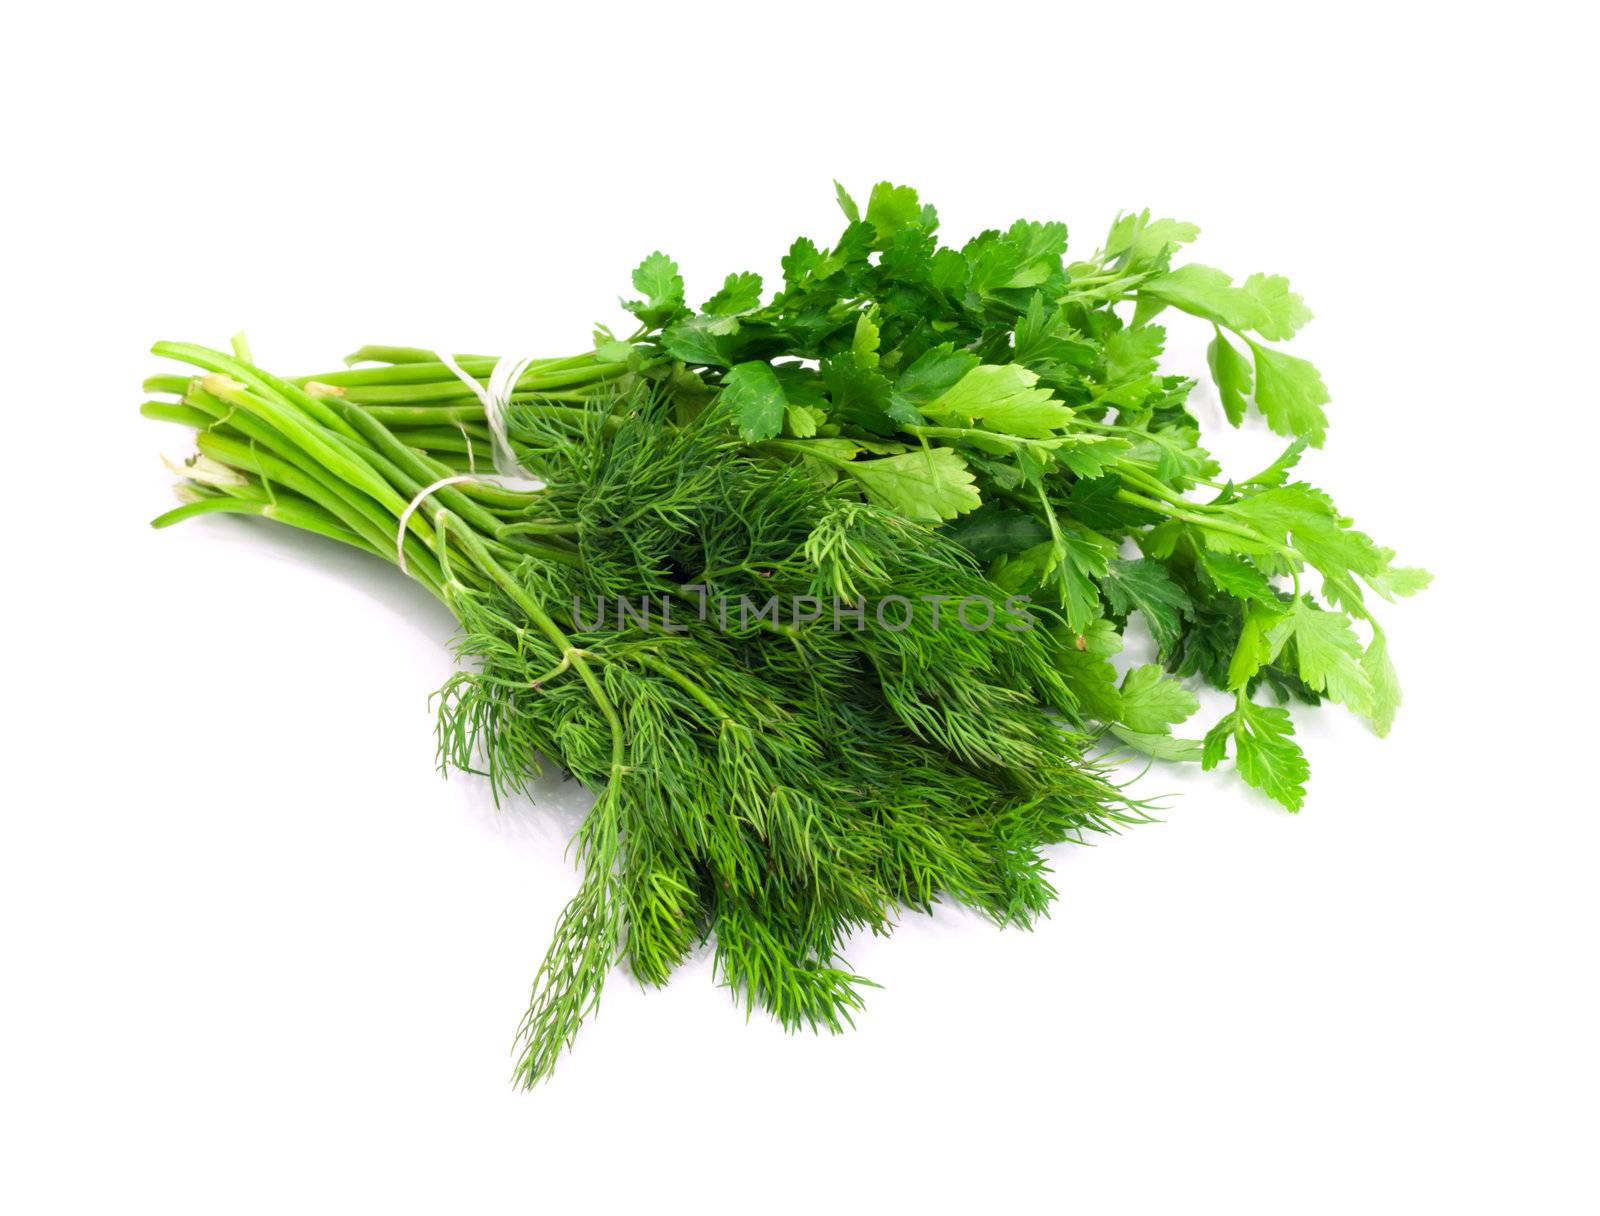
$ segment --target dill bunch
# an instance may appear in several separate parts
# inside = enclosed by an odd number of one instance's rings
[[[1004,601],[968,551],[928,526],[862,500],[846,484],[821,482],[803,462],[749,450],[724,404],[712,402],[688,418],[657,381],[603,379],[583,410],[541,401],[517,412],[518,452],[549,484],[534,493],[473,481],[436,489],[407,520],[401,544],[408,570],[458,617],[461,669],[439,694],[440,763],[487,776],[498,796],[522,794],[544,763],[555,763],[597,794],[575,840],[583,880],[557,925],[520,1031],[517,1077],[529,1086],[548,1076],[621,960],[640,983],[661,984],[700,943],[713,942],[716,974],[750,1010],[763,1007],[790,1028],[841,1030],[861,1004],[864,984],[841,955],[852,932],[888,932],[901,908],[928,911],[946,897],[1004,924],[1029,925],[1050,903],[1044,847],[1145,818],[1087,754],[1090,727],[1059,665],[1050,623],[1000,606],[992,627],[973,631],[951,613],[901,628],[845,629],[766,614],[723,621],[696,605],[805,602],[853,608],[892,594],[927,613],[926,599]],[[179,400],[146,403],[145,414],[195,427],[198,452],[180,489],[186,503],[154,521],[158,527],[212,512],[255,515],[329,536],[392,562],[406,505],[455,466],[437,455],[445,433],[389,424],[334,392],[275,377],[236,354],[163,343],[155,351],[194,364],[200,375],[152,381]],[[467,425],[456,430],[462,456],[487,459],[488,436]],[[583,610],[610,600],[644,606],[621,620]]]

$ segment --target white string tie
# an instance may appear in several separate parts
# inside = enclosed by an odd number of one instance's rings
[[[528,492],[544,488],[545,483],[521,466],[509,443],[506,419],[516,385],[533,360],[532,356],[504,357],[498,359],[485,385],[465,372],[451,355],[440,352],[438,357],[474,394],[483,405],[486,422],[491,433],[491,448],[495,474],[476,473],[471,440],[467,441],[468,463],[473,472],[442,478],[425,487],[412,498],[399,518],[396,539],[397,562],[402,573],[407,573],[404,541],[409,520],[422,501],[439,489],[456,484],[472,482],[495,484],[512,491]]]

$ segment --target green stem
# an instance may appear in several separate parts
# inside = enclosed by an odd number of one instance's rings
[[[493,557],[478,536],[442,508],[436,512],[436,522],[441,531],[448,529],[458,540],[480,571],[504,592],[534,623],[557,648],[562,657],[570,660],[608,725],[612,746],[612,779],[619,779],[624,771],[625,746],[621,721],[582,652],[576,648],[543,608]]]
[[[372,405],[356,402],[363,413],[391,428],[455,423],[459,421],[482,422],[486,415],[481,403],[474,401],[452,405],[419,406],[401,405]],[[545,404],[544,399],[522,400],[513,398],[515,407],[530,409],[543,416],[580,426],[592,424],[596,416],[595,410]],[[622,420],[614,415],[605,415],[601,425],[605,433],[610,434],[620,427]]]
[[[727,710],[699,685],[681,672],[652,653],[641,651],[632,656],[636,661],[666,678],[709,712],[721,722],[729,722],[733,720]]]
[[[580,531],[580,524],[556,521],[534,521],[530,520],[503,524],[498,528],[496,535],[502,539],[509,536],[531,535],[576,536]]]
[[[1298,561],[1303,561],[1303,556],[1290,547],[1277,543],[1254,529],[1222,520],[1212,516],[1202,516],[1178,508],[1172,503],[1155,500],[1122,488],[1117,495],[1121,500],[1170,517],[1218,532],[1239,537],[1270,549]]]
[[[281,497],[274,502],[232,497],[218,497],[197,500],[184,504],[153,519],[150,525],[158,530],[200,515],[220,513],[253,515],[267,518],[371,552],[370,546],[358,535],[340,525],[338,520],[310,504],[297,503]]]

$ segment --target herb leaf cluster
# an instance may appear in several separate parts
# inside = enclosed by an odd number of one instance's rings
[[[650,299],[626,304],[642,328],[612,353],[662,370],[686,402],[719,390],[747,444],[807,462],[824,478],[849,478],[868,500],[913,519],[939,524],[983,563],[997,586],[1037,597],[1060,611],[1081,652],[1116,653],[1115,638],[1137,613],[1155,640],[1164,670],[1235,695],[1235,707],[1191,747],[1138,728],[1141,715],[1107,662],[1068,663],[1077,696],[1129,745],[1162,757],[1195,756],[1210,769],[1233,751],[1245,779],[1293,811],[1303,804],[1306,767],[1286,711],[1265,712],[1256,702],[1341,702],[1387,734],[1400,701],[1399,684],[1370,601],[1412,594],[1429,580],[1355,528],[1326,494],[1291,475],[1303,451],[1326,440],[1328,390],[1314,365],[1281,349],[1313,316],[1283,275],[1254,273],[1241,280],[1201,263],[1172,264],[1199,228],[1144,212],[1121,215],[1087,261],[1068,260],[1066,225],[1021,220],[951,247],[938,243],[938,214],[907,187],[878,183],[863,206],[836,184],[847,226],[829,248],[799,237],[782,259],[783,285],[763,303],[761,276],[739,271],[700,309],[690,307],[676,264],[658,251],[634,275]],[[1238,427],[1252,410],[1290,443],[1268,468],[1248,478],[1225,478],[1187,404],[1195,380],[1161,370],[1165,315],[1184,313],[1213,327],[1207,365],[1229,422]],[[1320,600],[1303,578],[1320,578]]]

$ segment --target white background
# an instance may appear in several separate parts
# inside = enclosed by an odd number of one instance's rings
[[[1592,29],[1550,7],[1043,6],[697,6],[513,18],[510,8],[321,5],[29,7],[10,14],[4,52],[5,677],[0,878],[0,1208],[32,1212],[757,1210],[1072,1210],[1086,1212],[1596,1211],[1594,459],[1596,440]],[[290,373],[326,369],[363,341],[560,354],[583,348],[645,252],[672,251],[700,300],[732,269],[768,273],[795,234],[835,235],[834,176],[862,194],[879,177],[916,184],[955,240],[1018,217],[1065,219],[1086,254],[1119,208],[1147,207],[1203,225],[1194,257],[1233,271],[1287,272],[1319,316],[1293,349],[1320,364],[1335,394],[1329,443],[1303,467],[1373,534],[1436,573],[1434,589],[1386,614],[1408,701],[1384,742],[1339,711],[1300,714],[1314,770],[1307,810],[1291,818],[1225,775],[1155,771],[1143,787],[1180,790],[1166,823],[1054,858],[1062,899],[1037,933],[1001,932],[953,911],[853,945],[851,963],[882,983],[851,1036],[789,1038],[759,1016],[747,1025],[701,959],[649,994],[619,975],[553,1083],[527,1095],[509,1088],[511,1036],[553,920],[576,882],[561,853],[584,801],[551,782],[546,805],[492,809],[480,784],[435,776],[427,695],[450,671],[448,618],[392,572],[318,542],[227,519],[149,532],[171,499],[157,453],[184,454],[183,434],[136,415],[155,338],[222,343],[245,326],[261,361]],[[1215,442],[1238,466],[1274,445],[1255,431]],[[1198,373],[1203,335],[1177,328],[1174,365]]]

